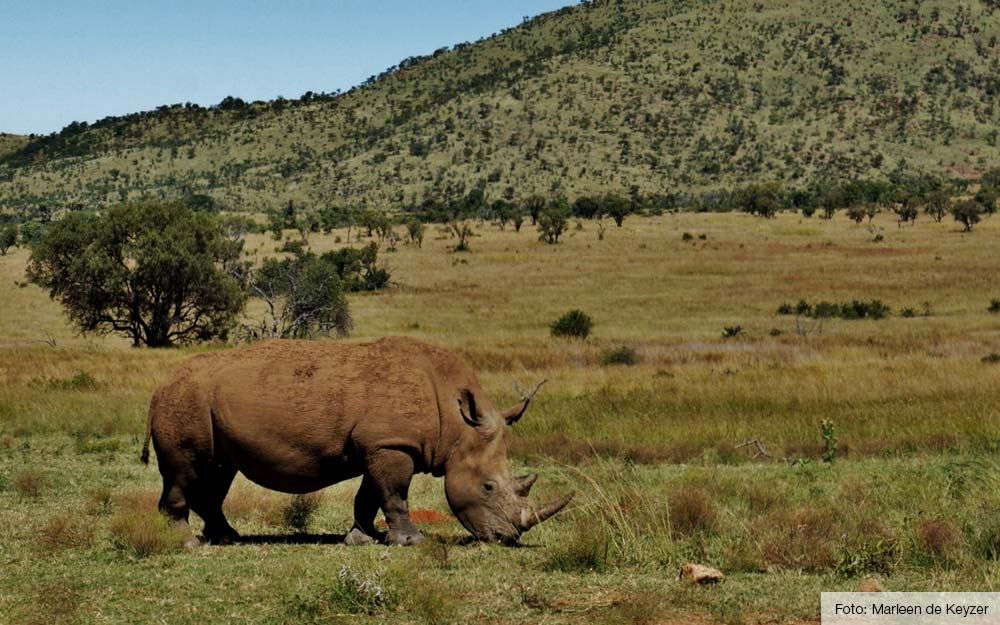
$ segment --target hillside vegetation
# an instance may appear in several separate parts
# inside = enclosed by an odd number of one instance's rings
[[[295,201],[312,207],[336,204],[388,209],[418,204],[428,197],[451,200],[481,185],[489,198],[522,199],[532,194],[577,196],[591,193],[694,194],[757,180],[778,180],[797,187],[817,180],[888,176],[900,171],[973,179],[997,161],[1000,78],[1000,4],[996,0],[940,1],[881,0],[803,3],[784,0],[720,2],[617,0],[586,3],[546,14],[483,41],[441,49],[426,57],[412,58],[344,94],[307,93],[298,99],[247,103],[233,96],[213,107],[174,105],[88,125],[80,123],[22,145],[0,137],[0,207],[17,210],[33,205],[100,205],[143,196],[209,195],[231,210],[262,210]]]

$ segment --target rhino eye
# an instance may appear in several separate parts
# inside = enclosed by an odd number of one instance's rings
[[[494,492],[496,488],[496,484],[492,481],[488,481],[483,484],[483,490],[485,494],[489,495]]]

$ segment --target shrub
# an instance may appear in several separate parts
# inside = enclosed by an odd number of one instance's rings
[[[620,365],[635,365],[638,361],[638,357],[635,350],[629,346],[623,345],[614,349],[605,352],[601,357],[601,362],[603,366]]]
[[[735,338],[743,335],[744,333],[742,326],[738,325],[733,326],[724,326],[722,336],[725,339],[731,338]]]
[[[119,513],[111,520],[110,529],[113,543],[118,550],[133,557],[140,558],[181,550],[187,537],[186,531],[182,529],[154,510],[137,511],[132,508]]]
[[[988,355],[983,357],[981,360],[984,364],[1000,364],[1000,353],[993,352]]]
[[[312,519],[319,507],[321,500],[321,494],[307,494],[305,495],[296,495],[291,498],[282,510],[282,517],[285,525],[297,532],[304,533],[307,529]]]
[[[568,312],[550,325],[551,336],[585,339],[589,336],[593,325],[592,319],[585,313],[579,310],[575,309]]]
[[[759,536],[760,546],[764,561],[770,565],[809,572],[819,572],[832,569],[837,561],[834,552],[834,542],[841,533],[832,511],[828,508],[816,509],[803,509],[795,512],[782,508],[773,511],[753,524],[750,529],[755,536]]]
[[[950,560],[956,556],[961,546],[961,534],[956,524],[950,520],[942,519],[922,519],[916,527],[916,538],[918,547],[928,556],[935,560]]]
[[[794,309],[795,314],[819,319],[826,318],[840,318],[849,320],[866,319],[883,319],[891,314],[891,308],[876,298],[869,301],[854,300],[850,302],[838,303],[823,300],[813,304],[801,299]],[[778,314],[789,314],[790,305],[782,303],[777,310]],[[908,309],[913,317],[917,314],[914,310]],[[925,314],[929,314],[929,304],[925,308]]]
[[[823,447],[822,458],[825,463],[831,463],[835,460],[837,447],[837,438],[833,421],[829,419],[823,419],[821,422],[821,435],[823,442]]]
[[[52,378],[48,380],[48,386],[55,390],[91,390],[98,386],[97,381],[89,374],[85,372],[81,372],[71,377],[62,379]]]
[[[776,314],[779,315],[791,315],[795,313],[795,308],[791,304],[787,303],[783,303],[777,307]]]
[[[111,489],[105,486],[99,486],[88,490],[86,493],[88,513],[96,515],[108,513],[111,509],[113,496]]]
[[[45,474],[35,470],[29,469],[25,469],[18,474],[14,480],[14,487],[16,492],[21,496],[25,498],[37,499],[48,485],[49,480]]]
[[[684,232],[681,237],[682,241],[687,242],[694,240],[695,237],[690,233],[688,232]]]
[[[676,536],[687,537],[697,533],[713,533],[718,529],[719,521],[717,507],[703,489],[691,486],[685,486],[671,494],[668,498],[668,508],[672,534]]]
[[[396,592],[388,586],[381,572],[377,572],[367,575],[354,570],[345,565],[340,568],[333,586],[327,597],[329,603],[338,610],[354,614],[376,615],[393,608],[400,602]]]
[[[81,548],[88,547],[92,544],[94,534],[93,527],[78,516],[69,513],[56,516],[50,519],[36,531],[35,541],[43,549],[47,551],[55,551],[67,548]]]
[[[1000,299],[991,299],[990,305],[987,307],[988,312],[995,314],[1000,314]]]

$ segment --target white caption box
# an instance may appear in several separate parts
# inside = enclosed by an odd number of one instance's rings
[[[821,625],[1000,625],[1000,592],[893,592],[873,593],[851,592],[846,593],[824,592],[821,596]]]

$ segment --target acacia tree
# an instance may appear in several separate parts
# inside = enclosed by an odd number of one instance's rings
[[[6,255],[9,249],[17,244],[18,234],[18,230],[16,224],[9,224],[0,229],[0,255]]]
[[[223,226],[212,216],[195,212],[181,203],[120,204],[101,215],[73,213],[50,225],[32,245],[26,276],[34,283],[47,289],[51,298],[60,301],[71,321],[83,332],[116,333],[131,338],[134,346],[162,347],[226,337],[245,301],[245,291],[226,269],[238,259],[243,244],[225,236]]]
[[[537,220],[537,228],[540,234],[540,239],[549,244],[554,244],[558,243],[559,236],[566,230],[568,219],[570,215],[570,207],[564,198],[557,198],[548,204],[539,214]]]
[[[336,334],[342,336],[347,334],[352,324],[337,265],[332,258],[316,256],[310,253],[303,253],[288,259],[266,258],[257,270],[246,267],[239,274],[245,281],[252,295],[262,300],[266,307],[266,315],[254,325],[244,325],[240,330],[245,340],[256,340],[267,338],[311,338]]]
[[[947,191],[943,189],[936,189],[929,192],[925,199],[925,212],[931,216],[936,222],[940,223],[948,211],[950,197]]]
[[[970,232],[977,223],[979,223],[983,209],[979,203],[973,200],[965,200],[955,204],[952,208],[952,213],[954,220],[962,223],[965,232]]]

